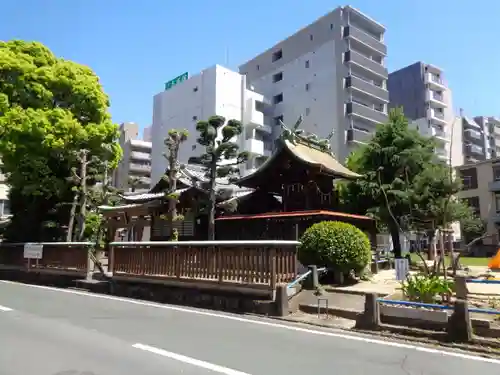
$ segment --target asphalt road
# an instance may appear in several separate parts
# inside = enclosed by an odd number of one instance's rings
[[[398,342],[349,334],[341,331],[314,329],[306,326],[281,323],[277,321],[136,301],[100,295],[89,295],[79,292],[18,284],[0,281],[0,375],[122,375],[177,374],[280,375],[344,374],[353,375],[460,375],[500,373],[500,361],[485,359],[455,352],[444,352],[434,348],[418,347]]]

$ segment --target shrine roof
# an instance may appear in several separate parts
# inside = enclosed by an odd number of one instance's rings
[[[243,187],[247,183],[252,185],[256,177],[266,173],[274,163],[278,156],[284,152],[288,152],[292,158],[308,166],[318,168],[320,173],[334,177],[349,179],[355,179],[362,176],[350,170],[341,164],[331,153],[304,143],[300,141],[294,142],[283,140],[278,149],[259,169],[235,182],[235,183]]]

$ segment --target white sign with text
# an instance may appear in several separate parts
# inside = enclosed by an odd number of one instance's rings
[[[43,253],[43,244],[33,243],[26,243],[24,246],[24,258],[27,259],[42,259]]]

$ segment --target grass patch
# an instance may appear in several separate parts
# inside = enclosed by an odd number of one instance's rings
[[[460,261],[463,266],[487,266],[491,258],[479,257],[460,257]],[[420,258],[417,254],[413,253],[412,252],[411,257],[411,258],[413,262],[419,262]],[[445,264],[448,266],[452,265],[451,264],[450,259],[449,257],[445,257]],[[422,254],[424,255],[424,259],[427,259],[427,254]]]

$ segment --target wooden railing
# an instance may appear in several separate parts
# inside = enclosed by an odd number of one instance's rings
[[[116,242],[110,244],[109,271],[113,271],[113,277],[130,279],[185,280],[222,284],[256,286],[274,289],[277,283],[287,283],[296,277],[298,264],[296,250],[298,241],[183,241],[181,242]]]
[[[43,246],[42,259],[26,259],[24,256],[24,244],[0,243],[0,269],[18,269],[22,270],[26,269],[35,270],[55,271],[66,272],[79,272],[84,273],[88,271],[89,264],[89,257],[88,253],[89,249],[93,244],[84,242],[71,242],[67,243],[63,242],[57,243],[41,243]]]

